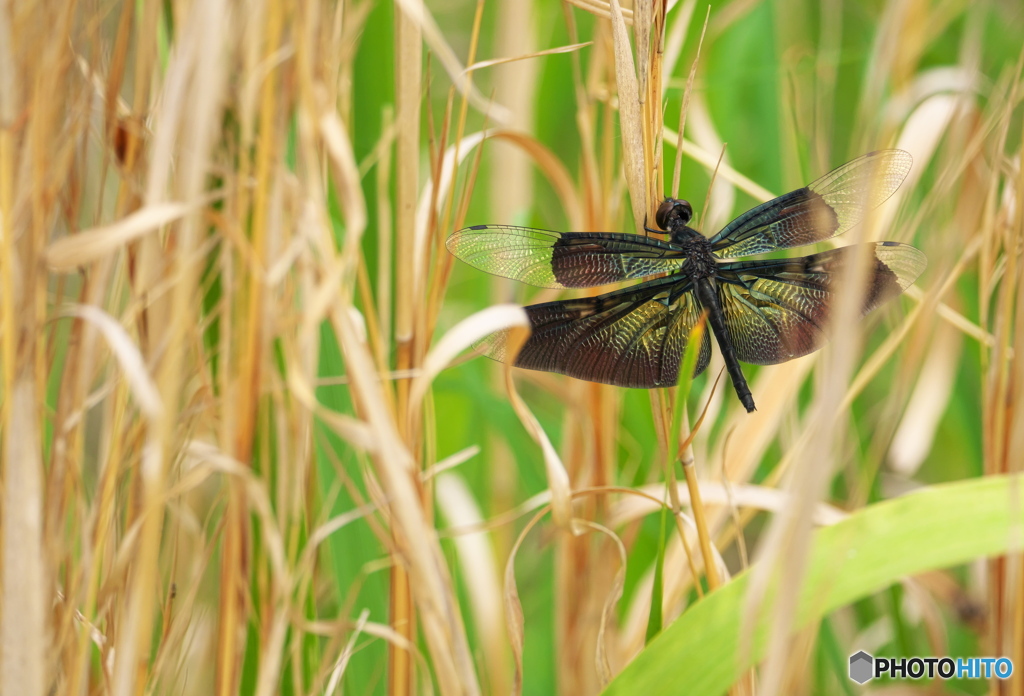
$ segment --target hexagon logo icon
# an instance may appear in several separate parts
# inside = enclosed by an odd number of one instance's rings
[[[869,654],[863,651],[859,651],[849,657],[849,678],[859,684],[863,684],[873,678],[873,657]]]

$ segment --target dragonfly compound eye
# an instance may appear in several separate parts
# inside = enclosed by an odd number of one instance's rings
[[[675,206],[675,201],[668,197],[659,207],[655,219],[659,228],[667,231],[669,228],[669,216]]]
[[[683,227],[689,222],[692,217],[692,207],[688,201],[680,199],[666,198],[660,206],[656,215],[656,221],[660,229],[671,232],[673,229]]]
[[[691,204],[685,200],[680,199],[676,201],[676,212],[680,219],[683,225],[688,224],[692,217],[693,213]]]

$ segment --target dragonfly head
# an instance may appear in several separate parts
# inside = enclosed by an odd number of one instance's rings
[[[680,199],[666,198],[660,206],[656,214],[656,221],[659,227],[667,233],[672,241],[678,244],[683,244],[697,237],[702,237],[698,231],[688,226],[693,213],[691,204],[687,201]]]
[[[660,206],[656,214],[656,222],[660,228],[671,234],[686,226],[692,217],[693,212],[691,204],[686,200],[670,198],[666,198]]]

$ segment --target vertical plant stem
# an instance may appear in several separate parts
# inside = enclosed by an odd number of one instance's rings
[[[414,290],[415,260],[413,256],[415,208],[419,185],[418,171],[420,136],[420,95],[422,75],[421,29],[408,15],[400,2],[395,2],[396,96],[396,198],[395,237],[398,254],[396,267],[395,320],[396,370],[403,372],[413,368],[414,336]],[[400,559],[396,558],[391,570],[390,603],[392,628],[411,644],[415,644],[415,627],[412,601],[408,577]],[[411,663],[407,650],[391,644],[389,648],[389,693],[393,696],[403,696],[412,692]],[[408,445],[416,439],[409,430],[409,379],[402,378],[397,381],[397,421],[400,434]],[[416,456],[416,447],[409,450]]]
[[[690,496],[691,507],[693,512],[705,568],[709,591],[713,591],[721,585],[721,581],[712,548],[705,509],[702,500],[696,474],[694,461],[692,459],[683,463],[682,467]]]
[[[0,512],[3,560],[0,629],[0,692],[42,696],[47,692],[46,653],[47,606],[43,528],[44,504],[37,395],[45,382],[44,371],[35,368],[43,345],[37,337],[45,311],[45,275],[38,256],[43,243],[41,211],[34,204],[29,229],[15,231],[13,209],[18,181],[15,176],[16,144],[11,117],[19,106],[17,90],[21,85],[8,73],[11,79],[0,84],[0,272],[3,276],[3,410],[0,415],[5,431],[0,472],[3,502]],[[0,48],[0,60],[9,60],[14,6],[0,7],[0,39],[7,42],[7,48]],[[38,184],[42,156],[33,158],[33,184]],[[32,108],[42,108],[37,90]],[[48,119],[41,118],[40,129],[49,125]],[[32,191],[37,204],[39,191],[33,185]]]

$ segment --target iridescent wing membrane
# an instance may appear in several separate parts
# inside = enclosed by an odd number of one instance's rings
[[[608,233],[562,233],[538,229],[505,225],[478,225],[455,231],[446,242],[450,252],[468,264],[491,274],[516,280],[539,287],[556,288],[584,288],[680,271],[685,260],[675,246],[664,241],[632,234]]]
[[[870,271],[863,307],[864,314],[907,289],[927,266],[924,254],[910,246],[893,242],[858,245],[792,259],[720,261],[815,243],[844,233],[894,193],[909,171],[913,160],[905,151],[891,150],[870,153],[846,164],[809,185],[751,209],[708,239],[688,226],[690,204],[669,198],[662,207],[677,213],[658,221],[668,235],[668,240],[618,233],[565,233],[503,225],[478,225],[454,232],[446,244],[453,254],[478,269],[540,287],[579,288],[660,276],[634,286],[593,297],[563,300],[526,307],[533,332],[514,361],[518,367],[561,373],[581,379],[621,386],[646,388],[675,385],[689,334],[706,309],[727,363],[735,359],[759,365],[776,364],[810,353],[823,344],[838,280],[858,252],[867,254]],[[505,360],[505,331],[483,340],[480,349],[494,359]],[[751,411],[753,404],[738,364],[729,370],[741,399]],[[710,332],[705,332],[694,374],[704,371],[710,358]],[[697,293],[697,284],[712,282],[712,293]]]

